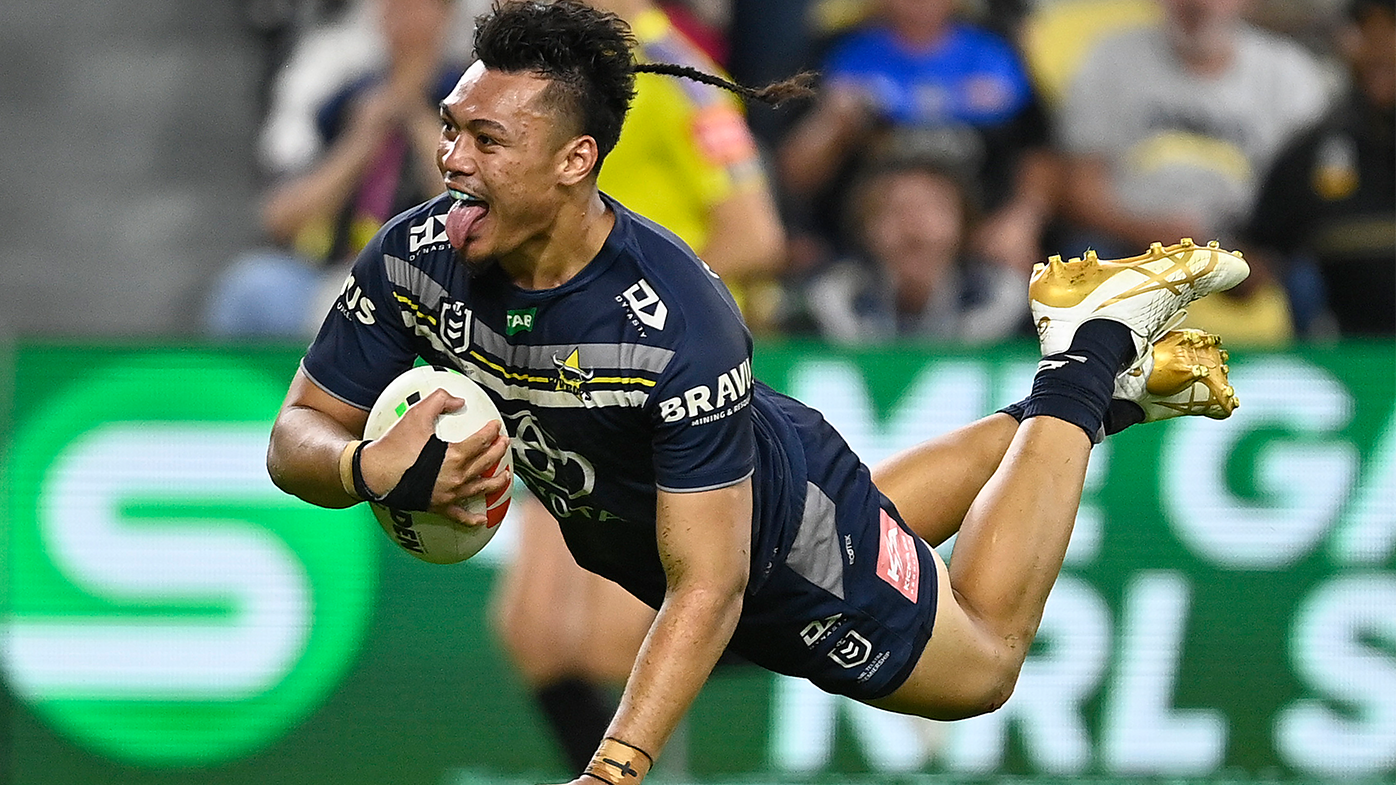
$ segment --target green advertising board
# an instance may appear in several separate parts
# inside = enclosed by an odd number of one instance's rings
[[[503,564],[517,555],[507,529],[471,562],[443,568],[418,562],[389,544],[365,509],[329,511],[303,504],[272,487],[263,469],[267,434],[299,356],[293,349],[42,344],[16,346],[0,371],[10,380],[0,462],[5,618],[0,650],[6,694],[7,778],[17,785],[84,783],[486,784],[571,779],[489,628],[489,595]],[[1096,447],[1068,559],[1015,695],[999,713],[944,725],[882,713],[747,666],[722,669],[706,688],[652,779],[673,782],[1231,782],[1394,781],[1396,766],[1396,349],[1386,342],[1290,353],[1237,352],[1231,374],[1243,405],[1227,422],[1185,420],[1132,429]],[[1021,397],[1037,359],[1028,345],[975,353],[899,348],[866,352],[792,343],[758,347],[756,376],[818,407],[869,463]]]

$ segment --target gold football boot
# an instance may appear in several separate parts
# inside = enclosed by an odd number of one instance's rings
[[[1152,350],[1145,361],[1118,375],[1113,397],[1133,401],[1144,410],[1145,423],[1182,416],[1196,415],[1225,420],[1239,405],[1239,400],[1228,380],[1228,353],[1222,346],[1218,336],[1194,329],[1171,330],[1153,343]]]
[[[1044,357],[1068,350],[1078,325],[1090,318],[1106,318],[1125,324],[1136,337],[1136,369],[1148,354],[1147,347],[1181,319],[1184,306],[1209,294],[1231,288],[1246,278],[1250,269],[1240,253],[1223,250],[1216,241],[1200,247],[1189,238],[1167,247],[1155,242],[1145,254],[1120,260],[1100,260],[1093,250],[1064,262],[1058,255],[1036,265],[1029,286],[1031,311]]]

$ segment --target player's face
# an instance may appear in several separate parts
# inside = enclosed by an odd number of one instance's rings
[[[462,258],[472,266],[526,252],[532,245],[544,243],[564,200],[562,136],[556,129],[558,119],[539,96],[551,83],[535,75],[491,70],[478,61],[468,69],[441,105],[442,131],[437,160],[449,194],[458,200],[447,217],[447,232]]]

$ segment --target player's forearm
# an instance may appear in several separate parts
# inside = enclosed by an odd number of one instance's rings
[[[785,253],[785,237],[773,199],[769,191],[762,184],[740,192],[711,208],[712,232],[699,255],[714,271],[728,281],[738,281],[775,275],[783,268]]]
[[[354,192],[354,186],[364,172],[381,138],[366,130],[356,129],[331,148],[323,160],[311,170],[277,186],[269,193],[262,206],[263,226],[271,238],[279,242],[290,242],[299,231],[316,219],[336,214]]]
[[[273,426],[267,460],[268,472],[277,487],[310,503],[329,508],[342,508],[354,505],[358,500],[347,492],[342,478],[340,462],[345,449],[356,437],[342,425],[325,414],[310,408],[292,406],[283,410]]]
[[[807,197],[825,185],[834,175],[855,143],[862,129],[845,115],[821,105],[790,134],[779,152],[777,163],[782,183],[790,192]]]
[[[656,758],[707,679],[735,630],[742,606],[745,574],[726,581],[670,591],[638,655],[616,715],[607,731],[609,736],[637,746]]]

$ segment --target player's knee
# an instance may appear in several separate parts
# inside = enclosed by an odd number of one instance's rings
[[[953,719],[963,719],[990,713],[998,710],[1007,702],[1014,692],[1022,667],[1022,659],[1013,656],[1013,652],[1007,652],[993,658],[980,673],[973,686],[961,693],[963,702],[960,708],[960,716]]]

